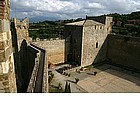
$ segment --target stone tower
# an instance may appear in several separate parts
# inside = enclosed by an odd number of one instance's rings
[[[16,87],[16,83],[14,67],[14,61],[13,54],[12,43],[10,27],[10,0],[0,0],[0,92],[17,92]]]

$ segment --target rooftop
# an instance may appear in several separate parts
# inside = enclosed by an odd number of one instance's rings
[[[70,23],[65,24],[68,25],[82,26],[92,26],[99,25],[104,26],[104,24],[102,24],[102,23],[91,20],[84,20],[82,21]]]

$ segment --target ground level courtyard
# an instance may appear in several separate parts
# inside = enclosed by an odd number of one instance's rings
[[[84,70],[85,71],[77,71],[81,68],[77,68],[66,70],[65,72],[70,74],[70,77],[63,75],[57,72],[56,69],[58,69],[57,65],[54,69],[50,69],[53,71],[54,75],[54,82],[53,80],[52,84],[56,85],[59,83],[61,83],[63,88],[65,88],[65,84],[67,80],[71,85],[71,92],[74,93],[135,93],[140,92],[140,73],[137,73],[133,71],[128,70],[118,67],[107,64],[103,64],[95,67],[90,67]],[[75,78],[77,78],[79,79],[78,83],[75,83]],[[94,76],[94,72],[97,72],[96,76],[95,74]]]

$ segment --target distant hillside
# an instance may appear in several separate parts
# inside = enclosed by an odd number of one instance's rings
[[[113,27],[113,33],[124,35],[132,36],[136,37],[140,37],[140,11],[136,12],[132,12],[131,14],[123,14],[121,15],[116,13],[112,14],[110,14],[108,15],[113,17],[114,24]]]
[[[63,34],[64,26],[67,22],[68,23],[79,21],[84,19],[80,18],[77,18],[79,19],[72,19],[68,20],[70,19],[65,20],[51,21],[46,20],[46,21],[35,23],[30,23],[29,26],[29,36],[33,38],[34,39],[38,38],[43,39],[59,38],[63,38]]]
[[[33,38],[34,39],[38,38],[42,39],[59,38],[63,38],[63,34],[64,26],[66,23],[69,23],[84,20],[81,18],[77,18],[79,19],[69,19],[65,20],[51,21],[46,20],[46,21],[35,23],[30,23],[29,30],[29,36]],[[108,16],[112,16],[113,18],[114,23],[113,28],[113,33],[124,35],[132,36],[136,37],[140,37],[140,11],[136,12],[132,12],[131,14],[120,14],[116,13],[108,14]]]

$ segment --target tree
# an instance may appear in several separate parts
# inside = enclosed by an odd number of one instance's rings
[[[65,89],[65,93],[71,93],[70,83],[68,84],[67,80],[66,82]]]
[[[70,82],[68,86],[69,93],[71,93],[71,91]]]
[[[62,90],[60,89],[62,89],[62,84],[60,83],[58,83],[58,89]]]
[[[68,82],[66,80],[65,89],[65,93],[68,93]]]
[[[75,78],[75,80],[76,82],[74,83],[78,83],[79,79],[80,78]]]

